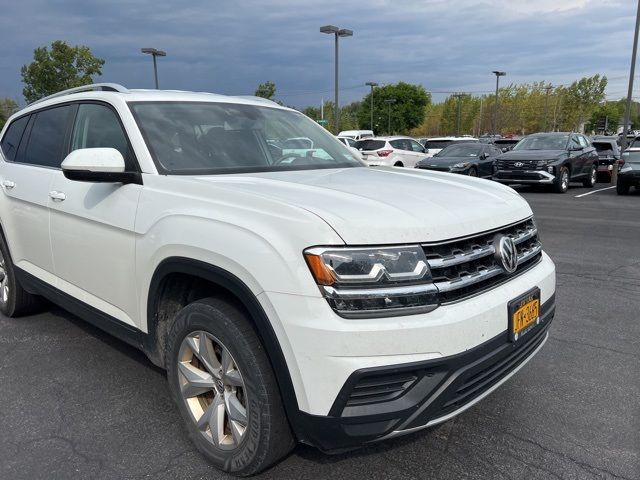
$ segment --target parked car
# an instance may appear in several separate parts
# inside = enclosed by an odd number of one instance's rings
[[[597,181],[598,163],[599,159],[596,150],[584,135],[577,133],[556,133],[531,134],[523,139],[510,151],[502,154],[496,161],[496,172],[493,179],[504,184],[535,184],[552,186],[556,192],[563,193],[567,191],[570,181],[581,181],[585,187],[593,187]]]
[[[378,137],[357,141],[355,148],[361,152],[363,160],[370,166],[385,166],[408,167],[414,167],[417,161],[425,157],[425,148],[415,140],[409,137],[395,136],[389,137]]]
[[[592,144],[596,150],[599,158],[598,172],[602,175],[602,174],[610,176],[613,170],[613,167],[620,158],[620,147],[618,143],[618,138],[610,136],[607,137],[603,136],[598,137],[594,137]]]
[[[343,137],[337,136],[336,138],[342,143],[354,154],[356,158],[361,159],[362,157],[360,151],[355,148],[356,140],[353,139],[349,137]]]
[[[167,370],[168,387],[191,440],[207,459],[220,469],[239,475],[255,474],[285,457],[298,441],[331,452],[403,435],[444,422],[475,404],[504,383],[544,346],[555,311],[555,265],[542,249],[531,208],[523,198],[500,184],[454,175],[445,181],[435,172],[364,167],[323,128],[301,113],[266,100],[188,92],[128,89],[116,84],[95,84],[67,90],[41,100],[12,115],[0,133],[0,312],[13,318],[35,310],[39,294],[143,351],[153,363]],[[274,157],[266,139],[280,145],[296,138],[307,138],[314,147]],[[24,425],[34,425],[40,412],[24,412]],[[38,329],[42,322],[33,322],[24,327]]]
[[[478,139],[471,137],[453,137],[440,137],[430,138],[425,142],[424,146],[426,150],[426,156],[431,157],[439,152],[444,148],[454,143],[479,143]]]
[[[513,148],[521,139],[520,136],[516,138],[512,137],[510,138],[499,138],[492,141],[493,145],[500,149],[502,153],[512,150]]]
[[[485,178],[491,178],[494,172],[495,159],[502,154],[501,150],[490,144],[478,143],[460,143],[450,145],[446,147],[432,157],[426,158],[421,160],[416,164],[416,168],[455,173],[472,176],[479,176]]]
[[[628,194],[631,187],[635,187],[636,189],[640,189],[640,148],[630,148],[622,152],[618,167],[619,168],[617,177],[616,190],[619,195],[624,195]]]
[[[421,137],[419,138],[415,138],[415,140],[419,143],[424,146],[425,144],[425,143],[430,139],[426,137]]]
[[[371,138],[374,137],[374,132],[371,130],[348,130],[346,131],[341,131],[338,135],[338,137],[346,137],[351,138],[355,140],[359,140],[367,138]]]

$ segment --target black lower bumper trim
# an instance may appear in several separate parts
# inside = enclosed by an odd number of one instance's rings
[[[313,416],[300,411],[295,429],[300,441],[330,452],[351,448],[385,437],[395,431],[414,429],[451,414],[471,403],[505,378],[529,358],[543,342],[555,313],[555,295],[541,306],[540,323],[518,342],[510,342],[507,331],[466,352],[441,359],[394,366],[380,367],[358,370],[351,375],[341,390],[328,416]],[[353,391],[364,382],[370,383],[383,376],[387,379],[396,375],[405,377],[409,374],[416,378],[400,396],[395,395],[392,400],[355,405],[349,402]]]

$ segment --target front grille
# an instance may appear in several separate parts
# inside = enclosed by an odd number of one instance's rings
[[[491,288],[530,268],[538,262],[542,254],[542,248],[538,238],[538,231],[532,218],[528,220],[500,229],[459,240],[436,245],[423,245],[435,286],[437,287],[440,303],[449,303],[469,297]],[[511,237],[516,245],[518,256],[518,266],[514,273],[508,274],[495,256],[494,240],[497,234]]]
[[[508,160],[501,159],[497,160],[497,170],[535,170],[538,166],[538,160]]]
[[[482,366],[480,371],[475,372],[463,377],[454,388],[456,389],[452,396],[441,407],[438,412],[433,415],[434,418],[439,418],[462,407],[470,402],[492,387],[516,368],[544,341],[545,335],[545,330],[542,330],[533,337],[525,344],[514,350],[507,356],[497,359]]]
[[[346,402],[346,406],[354,406],[382,402],[392,400],[404,394],[416,381],[418,377],[416,372],[393,374],[369,376],[362,379],[356,384]]]

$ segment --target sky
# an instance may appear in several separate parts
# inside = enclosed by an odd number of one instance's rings
[[[402,81],[423,85],[440,102],[451,92],[489,93],[495,89],[494,69],[508,72],[500,84],[546,81],[556,85],[568,84],[581,77],[600,73],[608,76],[607,98],[616,99],[626,96],[637,2],[630,0],[397,0],[338,1],[248,0],[191,0],[187,2],[152,0],[113,0],[102,2],[87,0],[0,0],[0,97],[7,96],[23,103],[20,67],[32,60],[34,48],[59,40],[90,47],[94,55],[107,60],[98,81],[121,83],[129,88],[153,88],[152,58],[139,52],[141,47],[153,47],[167,51],[168,56],[158,60],[160,88],[203,91],[234,95],[252,95],[258,84],[270,80],[276,83],[276,98],[288,105],[300,108],[333,99],[334,58],[333,37],[318,32],[321,25],[331,24],[354,30],[354,36],[340,39],[340,104],[358,100],[369,92],[364,82],[395,83]],[[633,94],[640,97],[640,80]]]

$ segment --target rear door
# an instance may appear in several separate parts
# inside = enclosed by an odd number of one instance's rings
[[[139,325],[135,268],[135,242],[134,225],[138,202],[142,186],[132,184],[79,182],[68,180],[59,169],[53,175],[51,190],[57,195],[51,206],[51,242],[56,275],[59,289],[129,325]],[[78,105],[70,140],[70,151],[83,148],[111,147],[119,150],[124,157],[127,171],[140,171],[127,136],[117,113],[111,106],[98,102],[86,102]]]
[[[49,233],[49,213],[51,185],[55,169],[59,167],[68,135],[68,129],[74,108],[70,104],[43,109],[14,121],[16,131],[11,124],[3,139],[2,146],[4,160],[1,167],[0,180],[5,201],[1,202],[3,227],[14,264],[26,272],[50,284],[56,282]]]

